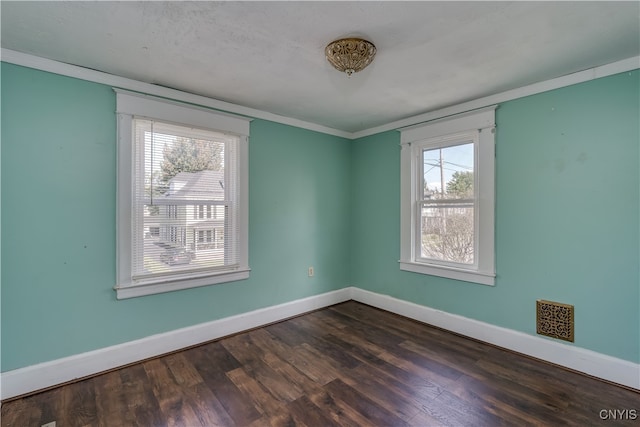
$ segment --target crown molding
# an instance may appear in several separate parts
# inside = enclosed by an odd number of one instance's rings
[[[633,57],[514,89],[436,110],[355,132],[349,132],[301,120],[194,94],[122,77],[7,49],[1,48],[0,61],[57,74],[143,93],[173,99],[219,110],[283,124],[353,140],[380,133],[426,122],[508,101],[624,72],[640,69],[640,56]]]
[[[548,91],[612,75],[635,70],[640,68],[640,55],[604,65],[595,67],[589,69],[525,86],[440,109],[413,116],[383,125],[352,133],[352,138],[356,139],[391,130],[397,130],[401,128],[418,124],[477,109]]]
[[[305,121],[268,112],[178,90],[130,79],[82,67],[2,48],[0,56],[0,60],[4,62],[92,82],[151,95],[158,96],[223,111],[279,123],[348,139],[352,139],[352,133]]]

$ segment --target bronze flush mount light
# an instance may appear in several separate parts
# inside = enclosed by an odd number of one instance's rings
[[[334,41],[328,44],[325,49],[325,54],[327,59],[337,71],[345,72],[349,77],[355,72],[359,72],[370,64],[376,55],[376,48],[374,44],[366,40],[359,38],[342,38]]]

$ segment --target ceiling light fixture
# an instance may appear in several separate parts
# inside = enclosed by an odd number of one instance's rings
[[[343,38],[332,42],[327,45],[325,49],[325,54],[328,61],[338,70],[346,73],[349,77],[355,72],[359,72],[371,63],[376,54],[376,47],[369,41],[359,38]]]

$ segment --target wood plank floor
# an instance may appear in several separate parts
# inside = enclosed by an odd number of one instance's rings
[[[138,364],[1,405],[1,426],[36,426],[55,421],[58,427],[77,426],[411,426],[577,425],[640,425],[640,394],[461,337],[355,302],[348,302],[269,326]]]

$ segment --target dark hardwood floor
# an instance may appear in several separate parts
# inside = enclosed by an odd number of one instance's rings
[[[57,427],[76,426],[411,426],[577,425],[640,425],[640,394],[437,329],[355,302],[348,302],[279,323],[121,369],[38,394],[3,403],[1,426],[40,426],[55,420]]]

